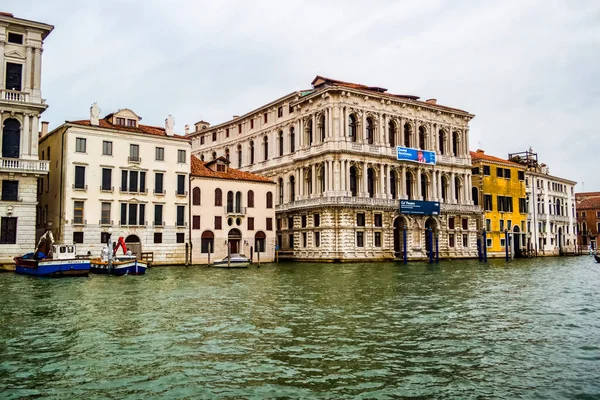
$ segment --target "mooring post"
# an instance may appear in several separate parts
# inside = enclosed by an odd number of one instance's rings
[[[403,260],[404,264],[407,264],[407,231],[407,227],[405,226],[403,226]]]
[[[478,259],[479,262],[482,262],[482,255],[481,242],[481,238],[478,237],[477,239],[477,243]]]
[[[484,262],[487,263],[487,233],[485,229],[483,231],[483,242],[482,244],[483,248],[483,252]]]
[[[509,241],[508,230],[505,230],[505,252],[506,262],[509,262]]]
[[[435,236],[436,242],[436,264],[440,263],[439,262],[439,232],[436,232]]]
[[[428,228],[428,238],[427,238],[429,245],[429,263],[432,264],[433,262],[433,233],[431,228]]]
[[[209,241],[208,246],[208,265],[209,267],[211,262],[210,258],[211,250],[211,245]]]
[[[230,258],[231,252],[230,254],[231,248],[230,243],[228,240],[227,249],[227,258],[228,262],[227,263],[229,269],[230,267]]]

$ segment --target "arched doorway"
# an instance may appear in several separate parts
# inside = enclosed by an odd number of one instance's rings
[[[230,247],[230,253],[232,254],[241,252],[240,251],[240,243],[242,238],[241,233],[238,229],[234,228],[229,231],[228,236],[228,244]]]
[[[369,168],[367,172],[367,180],[368,194],[371,199],[375,196],[375,176],[374,172],[372,168]]]
[[[404,249],[404,241],[403,232],[404,228],[407,224],[404,217],[397,217],[394,221],[393,239],[394,251],[394,258],[402,258]]]
[[[562,227],[559,227],[558,230],[558,241],[559,254],[563,255],[563,242],[562,231]]]
[[[513,240],[512,244],[514,251],[514,255],[517,259],[518,258],[522,257],[522,243],[520,229],[518,225],[514,225],[513,230]]]
[[[429,256],[430,252],[433,251],[433,247],[435,246],[435,234],[437,230],[437,224],[435,220],[430,216],[425,223],[425,229],[424,233],[425,239],[425,243],[426,255]],[[431,238],[428,236],[431,230]]]
[[[254,251],[257,253],[264,253],[266,250],[266,236],[264,232],[260,231],[258,231],[255,235],[255,244]]]
[[[6,120],[3,127],[2,134],[2,158],[19,158],[20,154],[20,124],[18,120],[11,118]]]
[[[357,171],[356,169],[353,165],[350,169],[350,177],[349,181],[350,187],[351,196],[356,197],[357,195]]]
[[[142,249],[142,245],[140,240],[138,236],[136,235],[130,235],[126,237],[125,242],[128,250],[132,252],[132,254],[138,257],[141,257]]]

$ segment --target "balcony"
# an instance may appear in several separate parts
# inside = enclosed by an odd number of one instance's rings
[[[230,206],[226,206],[224,207],[226,215],[246,215],[247,208],[245,207],[235,207],[231,205]]]
[[[165,226],[165,222],[163,221],[160,222],[154,221],[153,224],[154,227],[163,227]]]
[[[0,158],[0,169],[4,170],[8,170],[16,172],[21,172],[46,173],[49,171],[49,161],[41,160],[29,160],[13,158]]]
[[[131,163],[141,163],[141,157],[135,156],[129,156],[128,158],[128,162]]]
[[[114,186],[108,187],[106,187],[100,186],[100,191],[103,192],[110,192],[110,193],[114,192]]]
[[[72,190],[77,191],[87,191],[88,187],[88,185],[81,186],[74,184],[72,184]]]
[[[114,223],[114,221],[109,219],[104,219],[104,218],[100,220],[99,221],[99,225],[104,226],[112,226]]]
[[[28,93],[20,91],[3,89],[0,89],[0,99],[2,100],[21,103],[28,103],[30,98],[30,96]]]
[[[175,194],[180,197],[184,197],[188,196],[188,192],[187,191],[183,192],[183,191],[176,190]]]

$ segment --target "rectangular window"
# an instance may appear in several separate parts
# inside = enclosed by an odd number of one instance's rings
[[[253,129],[254,127],[254,119],[250,119],[250,129]]]
[[[103,141],[103,155],[112,155],[113,151],[112,147],[113,143],[110,141]]]
[[[184,226],[185,224],[185,206],[177,206],[177,226]]]
[[[250,230],[254,230],[254,217],[248,217],[247,222],[247,229]]]
[[[186,151],[184,150],[178,150],[178,163],[186,163]]]
[[[314,232],[314,247],[320,247],[320,232]]]
[[[264,123],[266,124],[268,121],[268,113],[264,113]]]
[[[198,215],[194,215],[193,218],[193,224],[192,228],[195,229],[200,229],[200,216]]]
[[[154,243],[158,243],[158,244],[162,243],[162,232],[155,232],[154,235]]]
[[[484,194],[484,210],[487,211],[491,211],[493,210],[492,199],[492,195],[488,194]]]
[[[511,179],[511,170],[509,169],[505,169],[504,172],[504,178],[509,179]]]
[[[462,229],[467,230],[468,228],[468,220],[469,222],[468,218],[462,218]]]
[[[217,140],[217,131],[213,131],[212,134],[212,142],[216,142]]]
[[[73,243],[75,244],[79,244],[84,243],[84,232],[73,232]]]
[[[307,247],[307,234],[308,233],[304,232],[302,234],[302,243],[303,247]]]
[[[130,144],[130,154],[129,161],[140,161],[139,145],[134,144]]]
[[[130,127],[136,127],[136,120],[131,119],[127,119],[127,126]]]
[[[486,226],[485,228],[487,232],[490,232],[491,230],[491,219],[486,219]]]
[[[185,243],[185,233],[176,233],[176,242],[179,243]]]
[[[132,204],[128,204],[128,213],[129,211],[128,220],[128,225],[133,225],[133,226],[137,225],[138,220],[137,222],[138,214],[137,216],[138,210],[138,204],[136,204],[130,203]]]
[[[7,90],[20,91],[22,90],[22,77],[23,65],[14,63],[6,62],[6,74],[5,87]]]
[[[505,247],[505,238],[500,238],[500,247]]]
[[[155,160],[158,161],[164,161],[164,148],[162,147],[156,147],[155,150]]]
[[[157,226],[163,226],[163,205],[155,204],[154,207],[154,225]]]
[[[356,216],[356,225],[359,226],[365,226],[365,214],[363,213],[357,213]]]
[[[126,122],[125,118],[117,117],[116,120],[116,124],[118,125],[125,126],[125,120]]]
[[[304,228],[307,226],[307,217],[306,215],[302,215],[301,220],[301,227]]]
[[[23,45],[23,35],[21,34],[10,32],[8,34],[8,42],[10,43]]]
[[[222,228],[222,217],[220,216],[215,216],[214,219],[214,224],[215,230],[221,230]]]
[[[146,191],[145,182],[146,172],[144,171],[140,171],[139,178],[139,192],[141,193],[145,193]]]
[[[503,171],[504,173],[504,169],[499,167],[497,167],[496,170],[497,173],[497,177],[502,177],[504,176]]]
[[[586,218],[584,217],[586,217],[586,213],[584,210],[582,213],[582,217]]]
[[[522,213],[527,213],[527,203],[525,198],[520,198],[519,201],[519,212]]]
[[[101,232],[101,234],[100,243],[105,244],[107,244],[111,236],[108,232]]]
[[[448,229],[455,229],[455,218],[453,217],[449,217],[448,220]]]
[[[288,237],[289,248],[293,249],[294,247],[294,236],[293,234],[289,234]]]
[[[479,175],[479,167],[475,167],[473,168],[472,169],[472,175]]]
[[[483,168],[483,174],[487,176],[490,176],[491,175],[490,170],[490,166],[484,165]]]
[[[381,247],[381,232],[375,232],[374,235],[374,246],[377,247]]]
[[[186,176],[184,175],[177,175],[177,195],[185,195],[185,180]]]
[[[499,229],[502,233],[504,231],[505,225],[505,221],[502,219],[500,219],[499,222]]]
[[[283,107],[281,106],[279,107],[278,108],[278,118],[279,118],[283,117]]]
[[[86,153],[86,139],[84,138],[76,138],[76,152]]]
[[[101,190],[106,191],[111,191],[112,189],[112,169],[108,168],[103,168],[102,171],[102,181]]]
[[[161,194],[165,193],[164,192],[163,187],[163,173],[155,173],[155,188],[154,193]]]
[[[455,246],[455,238],[454,234],[449,234],[448,237],[448,243],[449,247],[454,248]]]
[[[122,170],[121,189],[121,191],[126,192],[128,187],[128,171],[124,170]]]
[[[273,230],[272,223],[273,221],[271,217],[268,217],[266,220],[266,229],[267,231],[271,231]]]
[[[377,227],[382,227],[382,214],[375,214],[374,217],[374,226]]]
[[[313,223],[314,227],[319,227],[320,225],[320,214],[314,214],[313,217]]]
[[[2,183],[2,201],[18,201],[18,185],[19,181],[3,180]]]
[[[468,244],[468,234],[463,234],[462,237],[462,246],[465,248],[469,247]]]
[[[287,219],[287,223],[288,229],[293,229],[294,227],[294,221],[293,217],[288,217]]]
[[[523,181],[525,180],[525,172],[523,171],[518,171],[518,180]]]
[[[241,134],[242,132],[242,125],[240,124],[238,124],[238,134]]]
[[[129,171],[129,191],[132,192],[137,192],[138,190],[138,171]]]
[[[111,223],[111,203],[109,202],[102,202],[101,205],[101,224],[104,225],[110,225]]]
[[[73,223],[76,224],[83,224],[84,222],[84,202],[82,201],[74,201],[74,212]]]
[[[487,238],[486,241],[486,247],[492,247],[492,240],[491,238]]]
[[[75,181],[74,188],[77,189],[85,189],[85,167],[83,166],[75,166]]]
[[[282,228],[282,220],[281,218],[277,218],[276,221],[276,228],[277,230],[281,230]]]
[[[121,203],[120,221],[120,225],[127,225],[127,203]]]
[[[356,247],[364,247],[364,232],[360,231],[358,232],[356,232]]]
[[[229,136],[229,128],[226,128],[225,131],[225,135],[227,139]]]
[[[203,134],[200,138],[200,144],[203,145],[205,144],[205,137]]]
[[[512,220],[507,220],[507,229],[510,231],[512,228]]]
[[[0,244],[16,244],[17,232],[17,217],[2,217],[0,220]]]

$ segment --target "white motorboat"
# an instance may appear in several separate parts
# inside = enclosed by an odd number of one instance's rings
[[[215,261],[212,266],[219,268],[248,268],[251,262],[249,258],[242,254],[235,253],[218,261]]]

